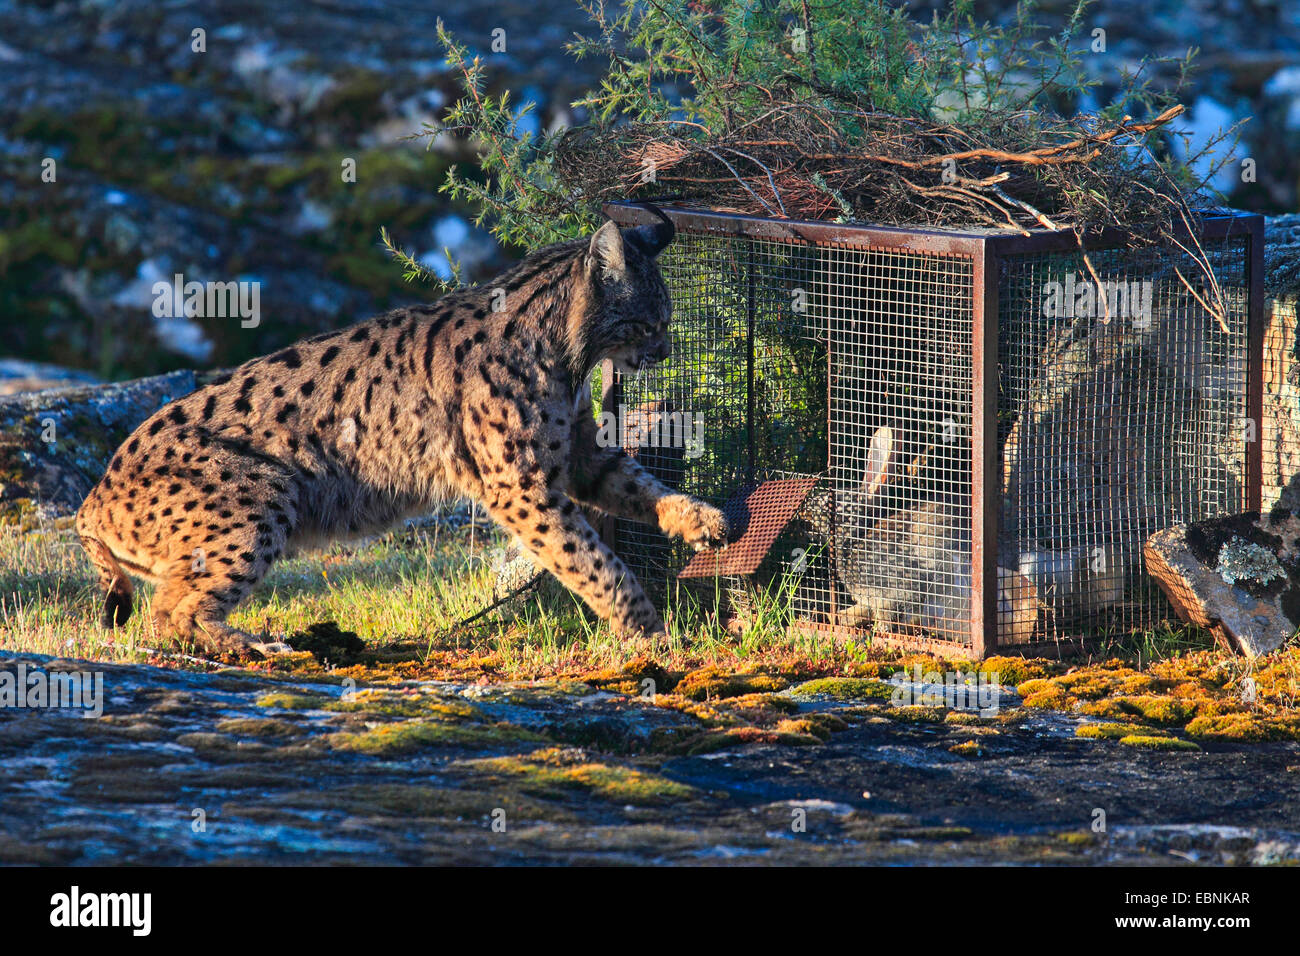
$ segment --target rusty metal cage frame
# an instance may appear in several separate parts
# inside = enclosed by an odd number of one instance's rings
[[[999,281],[1008,265],[1025,257],[1079,252],[1074,233],[1036,230],[1026,235],[994,230],[936,230],[771,219],[668,204],[662,208],[672,218],[680,236],[754,240],[833,249],[915,254],[970,262],[970,583],[969,636],[957,641],[910,634],[876,633],[872,638],[883,643],[979,659],[995,653],[1073,654],[1088,650],[1097,642],[1085,637],[1061,637],[1024,644],[1000,644],[998,637],[998,535],[1002,502],[998,396],[1006,375],[999,357]],[[1263,274],[1263,217],[1255,215],[1206,215],[1196,239],[1202,242],[1242,241],[1241,285],[1245,290],[1244,416],[1258,424],[1263,422],[1264,305]],[[1262,493],[1263,443],[1257,433],[1254,440],[1244,439],[1243,510],[1259,510]],[[656,217],[643,207],[625,203],[608,203],[604,213],[623,226],[653,223]],[[606,409],[620,402],[621,379],[607,363],[602,372],[602,398]],[[1109,230],[1089,237],[1082,248],[1087,251],[1123,248],[1124,234]],[[829,622],[800,624],[818,632],[861,634],[858,630],[835,623]],[[752,334],[753,308],[751,299],[749,320]]]

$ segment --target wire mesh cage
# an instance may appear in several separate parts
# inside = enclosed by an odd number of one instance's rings
[[[678,207],[667,209],[679,233],[659,261],[673,298],[672,358],[633,377],[605,373],[604,408],[620,417],[624,447],[669,485],[726,507],[739,539],[720,555],[692,556],[648,526],[611,521],[610,541],[653,595],[667,601],[690,582],[725,595],[732,614],[752,614],[763,600],[786,599],[799,626],[975,656],[1010,647],[1038,651],[1153,627],[1173,612],[1142,570],[1142,547],[1148,535],[1170,524],[1260,506],[1262,444],[1256,432],[1262,409],[1262,218],[1246,216],[1207,217],[1198,240],[1202,258],[1180,248],[1135,250],[1106,235],[1081,252],[1072,234],[915,230],[772,220]],[[605,211],[623,225],[652,221],[640,207],[611,203]]]

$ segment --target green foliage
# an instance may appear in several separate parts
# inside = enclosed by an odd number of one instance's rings
[[[485,67],[480,57],[470,58],[467,49],[452,37],[440,21],[437,34],[447,51],[447,62],[460,72],[464,94],[450,109],[444,122],[448,129],[467,133],[482,144],[478,170],[484,182],[451,169],[439,190],[479,207],[476,224],[484,225],[492,211],[492,232],[506,244],[527,247],[542,245],[576,235],[593,222],[556,189],[551,172],[554,150],[559,134],[543,134],[535,140],[531,133],[519,130],[519,121],[533,109],[532,103],[513,109],[508,90],[493,98],[486,93]],[[426,128],[426,134],[436,134],[439,130]]]
[[[1024,0],[1006,25],[978,20],[972,0],[955,0],[927,24],[911,19],[906,5],[890,0],[652,0],[608,5],[604,0],[578,0],[591,17],[593,31],[570,42],[569,52],[577,58],[602,57],[609,67],[595,90],[573,104],[587,120],[574,129],[533,135],[520,129],[519,121],[532,107],[515,108],[508,91],[490,96],[486,65],[439,24],[439,38],[461,79],[462,95],[449,111],[442,129],[426,128],[421,135],[458,134],[478,144],[479,166],[469,172],[453,169],[439,188],[477,209],[476,224],[487,227],[505,244],[530,248],[581,235],[600,223],[600,197],[563,172],[563,149],[576,136],[637,123],[712,142],[739,135],[768,119],[774,107],[805,103],[829,112],[838,142],[865,142],[864,114],[973,126],[1014,143],[1022,138],[1026,112],[1072,109],[1095,83],[1082,64],[1091,36],[1081,36],[1089,0],[1077,0],[1056,32],[1039,21],[1037,0]],[[1173,94],[1151,88],[1149,62],[1123,68],[1118,97],[1095,118],[1098,124],[1118,122],[1124,115],[1155,116],[1172,102]],[[850,218],[851,205],[814,174],[813,185],[828,195],[842,218]],[[626,170],[629,195],[637,184],[637,169]],[[409,277],[428,273],[403,260]],[[1158,135],[1146,145],[1165,154]],[[1181,184],[1188,183],[1185,171],[1170,169]]]
[[[728,129],[769,106],[772,87],[799,85],[822,97],[871,101],[879,109],[902,115],[921,115],[928,107],[932,68],[915,42],[916,28],[903,7],[881,0],[779,0],[765,4],[740,0],[648,0],[646,4],[625,5],[620,15],[610,16],[602,1],[586,7],[599,31],[595,37],[580,38],[570,48],[576,56],[606,56],[611,68],[599,90],[580,102],[604,123],[622,116],[656,122],[676,117],[714,131]]]

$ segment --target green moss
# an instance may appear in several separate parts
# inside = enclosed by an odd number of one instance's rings
[[[1016,685],[1015,690],[1023,699],[1023,704],[1029,708],[1035,708],[1053,710],[1067,710],[1074,704],[1074,698],[1055,680],[1044,678],[1035,678]]]
[[[992,679],[995,674],[1000,686],[1014,687],[1030,679],[1047,677],[1048,671],[1043,662],[1025,659],[1021,657],[1003,656],[994,656],[979,662],[977,666],[977,672]]]
[[[986,755],[986,749],[977,741],[971,740],[948,747],[949,751],[960,756],[967,757],[982,757]]]
[[[1122,723],[1106,722],[1104,723],[1086,723],[1077,727],[1075,733],[1076,737],[1087,739],[1098,739],[1117,740],[1140,732],[1155,735],[1167,735],[1165,732],[1139,727],[1131,723]]]
[[[618,667],[614,667],[583,673],[579,679],[593,686],[634,696],[644,693],[647,679],[652,683],[656,693],[670,693],[681,676],[669,672],[647,656],[639,656]]]
[[[457,766],[469,772],[511,785],[528,794],[548,798],[564,797],[577,791],[618,803],[644,806],[694,798],[698,793],[694,788],[658,775],[624,767],[591,761],[580,751],[555,748],[521,756],[486,758],[462,762]]]
[[[1295,718],[1272,719],[1250,713],[1240,713],[1198,717],[1189,722],[1185,729],[1189,736],[1204,740],[1232,742],[1262,742],[1282,740],[1300,740],[1300,725]]]
[[[386,724],[361,732],[339,732],[329,736],[328,743],[336,749],[379,756],[407,753],[426,747],[446,746],[469,747],[492,747],[516,743],[543,742],[545,738],[519,727],[505,723],[487,724],[421,720],[408,720]]]
[[[801,707],[798,702],[782,695],[769,693],[762,693],[722,699],[714,702],[713,706],[720,710],[748,720],[761,722],[777,715],[797,713]]]
[[[1107,679],[1094,676],[1083,676],[1078,679],[1069,681],[1063,678],[1058,678],[1054,683],[1068,692],[1070,696],[1084,700],[1098,700],[1107,696],[1115,689],[1116,682]]]
[[[322,709],[342,713],[361,713],[389,717],[419,717],[450,718],[470,720],[482,719],[481,711],[469,703],[432,694],[406,694],[380,690],[365,690],[357,692],[346,699],[332,699],[322,705]]]
[[[1133,734],[1119,739],[1120,744],[1144,749],[1177,751],[1199,750],[1199,746],[1194,742],[1168,736],[1145,734]]]
[[[950,710],[944,715],[944,722],[948,724],[973,728],[979,728],[990,733],[995,732],[998,727],[1008,726],[1022,723],[1025,719],[1025,715],[1019,711],[1000,711],[989,716],[983,716],[977,712]]]
[[[1083,847],[1095,845],[1099,842],[1099,838],[1097,834],[1087,830],[1081,831],[1070,831],[1057,834],[1057,839],[1069,845],[1077,847]]]
[[[1086,715],[1109,721],[1117,721],[1130,720],[1134,717],[1133,712],[1121,706],[1117,701],[1109,699],[1094,701],[1088,701],[1081,704],[1078,711]]]
[[[1075,699],[1065,692],[1061,687],[1045,682],[1040,682],[1046,685],[1023,696],[1022,703],[1024,707],[1034,709],[1044,709],[1069,710]],[[1039,681],[1030,681],[1020,687],[1039,684]]]
[[[869,678],[839,677],[831,677],[811,680],[798,685],[790,691],[792,695],[805,698],[818,697],[827,697],[838,701],[880,699],[889,700],[895,688],[882,681]]]
[[[217,732],[241,736],[266,737],[300,736],[306,732],[305,728],[292,722],[273,718],[232,718],[218,722],[216,728]]]
[[[692,671],[683,676],[673,689],[674,693],[696,701],[739,696],[748,694],[778,692],[789,686],[789,680],[783,676],[764,673],[733,673],[715,665]]]
[[[336,703],[335,699],[320,695],[313,695],[284,692],[272,692],[260,696],[256,702],[257,706],[271,709],[300,710],[325,709],[329,704]]]
[[[738,726],[720,730],[710,730],[679,736],[663,741],[659,749],[664,752],[677,753],[693,756],[751,745],[816,746],[823,744],[829,736],[826,728],[809,722],[787,721],[779,728],[764,728],[752,726]]]
[[[1158,725],[1173,726],[1181,726],[1191,719],[1195,712],[1197,706],[1191,701],[1164,696],[1144,695],[1132,697],[1118,697],[1113,699],[1117,705],[1133,714]]]
[[[776,726],[775,731],[781,735],[793,735],[799,738],[810,736],[821,742],[829,741],[832,733],[848,728],[844,721],[832,714],[810,714],[802,717],[781,720]]]
[[[879,712],[890,719],[901,722],[912,723],[929,723],[944,722],[947,712],[946,708],[939,706],[927,706],[915,705],[898,707],[890,706],[881,707]]]

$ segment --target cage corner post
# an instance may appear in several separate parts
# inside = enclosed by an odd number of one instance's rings
[[[995,244],[986,239],[976,248],[973,265],[972,304],[973,310],[972,339],[971,584],[970,638],[971,656],[976,659],[987,658],[998,646],[998,523],[1001,504],[997,417],[1000,376],[998,332],[998,284],[1000,263]]]

